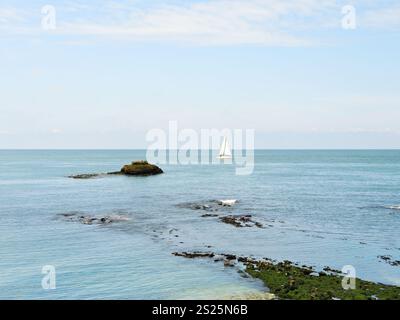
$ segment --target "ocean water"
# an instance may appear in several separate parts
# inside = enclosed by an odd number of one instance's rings
[[[254,174],[247,176],[236,176],[234,165],[162,165],[166,174],[152,177],[134,177],[112,176],[88,180],[77,180],[66,178],[70,174],[118,171],[122,165],[145,157],[145,150],[121,151],[0,151],[0,299],[192,299],[237,297],[266,290],[259,281],[241,277],[236,270],[208,260],[193,260],[172,256],[175,251],[210,251],[293,261],[321,268],[328,266],[339,269],[346,265],[353,265],[359,278],[390,284],[400,285],[400,268],[384,262],[377,256],[390,255],[395,260],[400,260],[400,151],[256,151]],[[261,222],[266,228],[238,228],[221,222],[216,218],[204,218],[205,211],[192,209],[184,203],[205,204],[218,199],[235,199],[239,201],[235,207],[221,209],[220,214],[251,214],[254,220]],[[108,225],[88,225],[68,221],[60,215],[75,212],[84,215],[120,215],[130,220]],[[47,264],[56,268],[56,290],[42,289],[42,268]]]

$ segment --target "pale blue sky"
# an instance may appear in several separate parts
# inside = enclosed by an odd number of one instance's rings
[[[167,128],[169,120],[177,120],[181,128],[239,128],[256,130],[256,148],[400,148],[400,3],[396,1],[271,0],[133,1],[82,1],[0,1],[0,148],[145,148],[145,133],[152,128]],[[56,7],[57,29],[48,31],[41,28],[41,7],[48,4]],[[357,9],[357,29],[343,30],[341,6],[351,4]]]

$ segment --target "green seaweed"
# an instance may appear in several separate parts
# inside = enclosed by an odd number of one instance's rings
[[[274,294],[281,299],[306,300],[330,300],[334,299],[347,300],[400,300],[400,287],[393,286],[356,279],[356,289],[343,290],[342,283],[343,276],[335,272],[323,272],[315,273],[310,267],[298,267],[287,261],[274,264],[269,261],[246,262],[246,272],[250,275],[255,278],[261,279],[270,290],[270,292]]]
[[[150,164],[146,161],[135,161],[130,164],[125,166],[121,169],[121,173],[128,175],[151,175],[160,174],[164,172],[158,167],[154,165]]]

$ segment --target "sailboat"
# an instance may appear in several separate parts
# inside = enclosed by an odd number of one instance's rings
[[[221,159],[232,159],[232,155],[229,143],[227,137],[225,136],[221,146],[220,152],[218,158]]]

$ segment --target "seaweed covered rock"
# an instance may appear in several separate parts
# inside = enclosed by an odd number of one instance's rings
[[[150,164],[146,161],[135,161],[130,164],[123,167],[120,172],[122,174],[136,176],[145,176],[161,174],[163,173],[162,168],[161,170],[158,166],[151,164]]]
[[[216,262],[223,262],[225,267],[236,267],[239,272],[245,275],[262,280],[268,289],[272,299],[299,300],[400,300],[400,286],[388,285],[363,280],[356,277],[356,288],[348,290],[342,285],[346,275],[339,270],[335,270],[329,267],[325,267],[323,271],[319,271],[310,266],[304,265],[300,267],[299,264],[287,260],[280,262],[267,258],[257,259],[252,257],[240,256],[229,254],[195,251],[197,252],[189,252],[173,253],[175,256],[187,258],[209,258]]]
[[[92,179],[100,177],[104,177],[108,175],[117,175],[140,176],[148,176],[160,174],[164,173],[161,168],[155,165],[150,164],[146,161],[135,161],[130,164],[124,166],[121,170],[116,172],[102,173],[80,174],[67,176],[70,178],[77,179]]]

